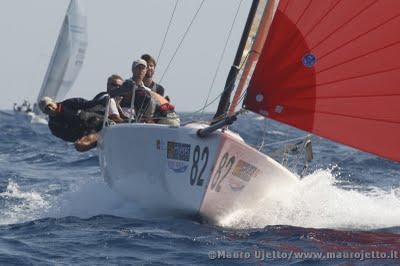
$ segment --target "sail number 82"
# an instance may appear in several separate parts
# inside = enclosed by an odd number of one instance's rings
[[[207,165],[209,156],[209,148],[207,147],[203,147],[205,148],[201,151],[200,145],[196,145],[196,146],[193,153],[193,162],[192,167],[190,173],[190,185],[195,186],[193,185],[201,186],[204,184],[204,180],[202,177]]]
[[[225,153],[222,158],[219,164],[218,168],[214,177],[212,180],[211,185],[211,190],[215,190],[216,192],[220,192],[221,188],[221,183],[227,176],[231,170],[235,162],[235,156],[231,156],[230,158],[228,153]]]

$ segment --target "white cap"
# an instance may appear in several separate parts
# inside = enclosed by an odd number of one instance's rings
[[[42,98],[39,102],[39,106],[40,110],[44,113],[46,113],[46,107],[50,104],[54,102],[55,101],[51,98],[46,96]]]
[[[135,60],[132,64],[132,69],[138,66],[138,65],[142,65],[146,67],[147,67],[147,62],[145,60],[141,59],[139,59]]]

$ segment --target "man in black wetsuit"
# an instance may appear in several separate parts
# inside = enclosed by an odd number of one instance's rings
[[[97,144],[97,132],[101,130],[103,123],[104,110],[108,99],[106,97],[100,101],[89,101],[82,98],[72,98],[58,103],[48,97],[44,97],[39,103],[39,107],[43,112],[49,116],[49,121],[48,125],[53,135],[54,135],[68,142],[74,142],[77,150],[83,152],[95,147]]]

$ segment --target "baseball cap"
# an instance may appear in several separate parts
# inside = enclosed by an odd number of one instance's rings
[[[142,65],[146,67],[147,67],[147,62],[145,60],[141,59],[139,59],[135,60],[132,64],[132,69],[138,66],[138,65]]]

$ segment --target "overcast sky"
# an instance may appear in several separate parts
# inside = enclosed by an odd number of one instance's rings
[[[165,32],[175,4],[175,0],[84,0],[88,21],[89,41],[85,62],[77,80],[67,97],[82,97],[90,99],[96,94],[105,89],[106,79],[110,74],[116,73],[129,78],[132,60],[144,53],[149,53],[157,57]],[[68,5],[70,0],[2,0],[0,12],[0,32],[1,36],[0,53],[0,69],[2,81],[0,103],[0,109],[11,109],[13,103],[27,99],[33,102],[38,94]],[[203,106],[209,89],[234,16],[241,0],[206,0],[187,37],[161,83],[166,89],[166,94],[170,96],[178,111],[193,111]],[[160,78],[179,42],[202,0],[179,0],[177,11],[156,70],[156,81]],[[213,89],[210,99],[215,98],[222,90],[240,38],[251,2],[251,0],[242,0],[239,13],[222,66]],[[212,111],[216,109],[215,105],[207,110]]]

